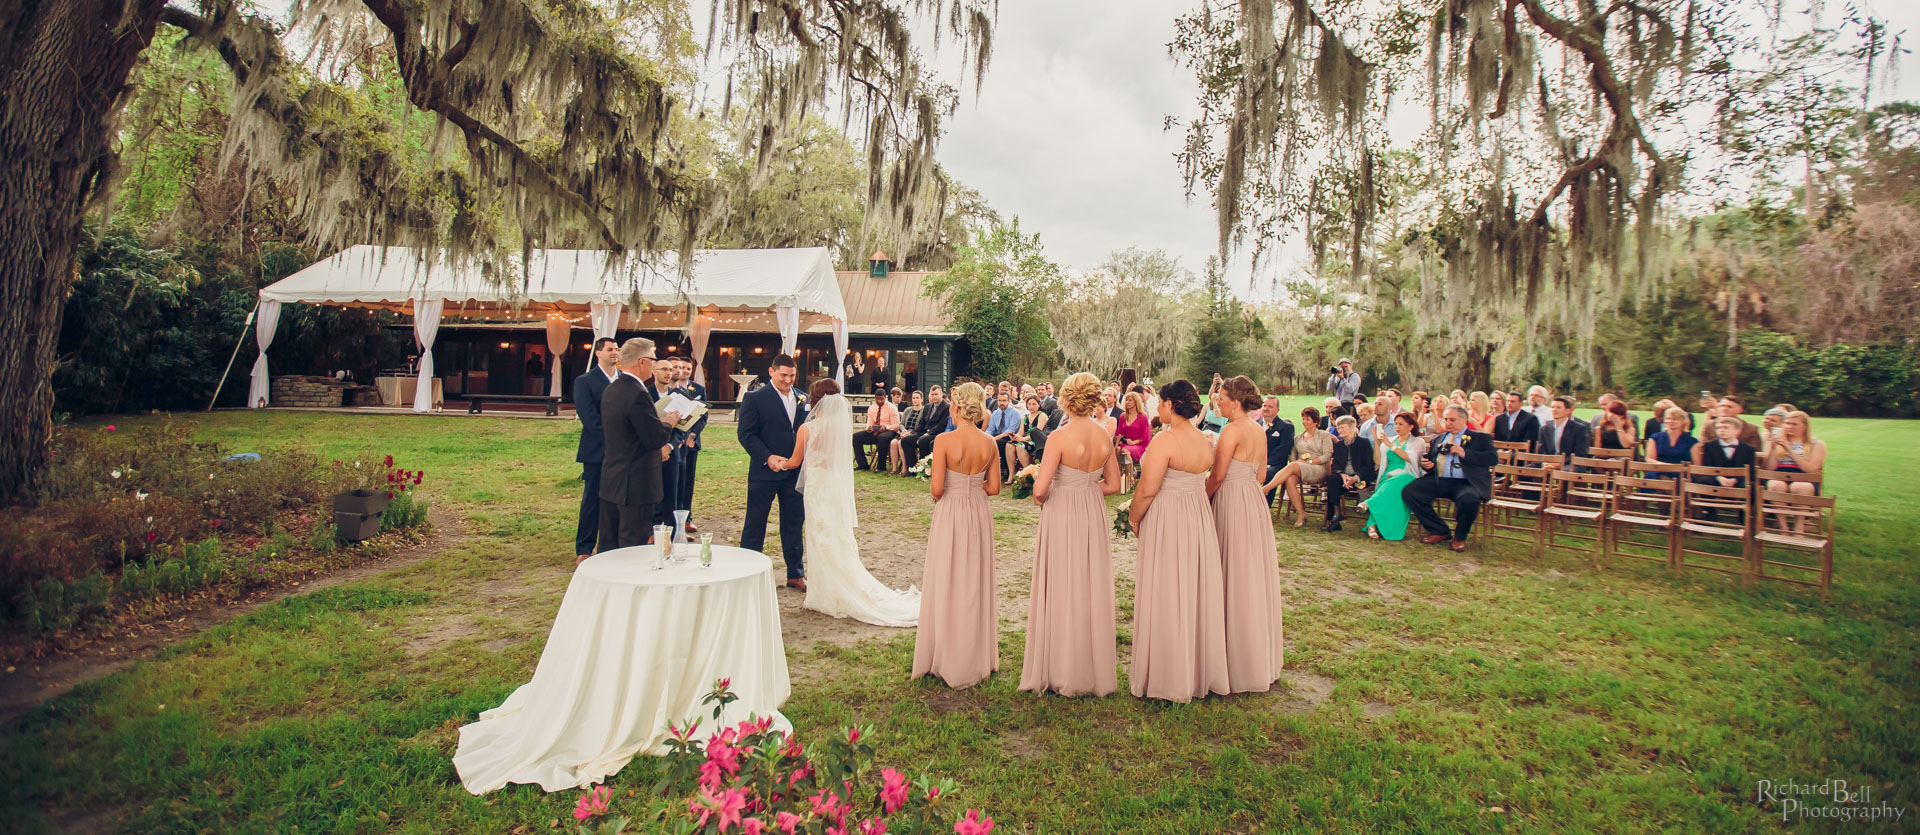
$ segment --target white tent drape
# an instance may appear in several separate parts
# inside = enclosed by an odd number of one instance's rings
[[[623,302],[591,302],[590,307],[590,318],[595,340],[615,337],[618,325],[623,309]]]
[[[848,348],[848,336],[847,323],[842,319],[834,319],[833,324],[833,338],[835,349],[835,370],[834,379],[837,384],[846,386],[844,361]]]
[[[433,383],[435,379],[432,355],[432,347],[444,306],[444,299],[421,300],[415,298],[412,303],[415,335],[420,347],[419,377],[414,402],[414,411],[421,413],[431,412],[434,401]]]
[[[546,342],[550,354],[549,365],[550,386],[548,396],[553,397],[562,397],[563,360],[571,337],[572,325],[565,319],[559,316],[550,316],[546,323]]]
[[[281,301],[263,299],[259,305],[255,324],[256,340],[260,355],[253,366],[247,404],[249,408],[258,408],[267,404],[270,394],[270,384],[268,370],[267,350],[276,332]]]
[[[707,385],[704,360],[713,322],[712,318],[704,313],[696,315],[690,329],[690,335],[692,354],[691,358],[694,362],[693,381],[703,386]]]
[[[790,356],[795,353],[799,328],[800,310],[795,306],[782,305],[775,308],[776,316],[781,339],[781,352]]]

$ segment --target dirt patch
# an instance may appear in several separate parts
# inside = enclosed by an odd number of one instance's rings
[[[1251,757],[1255,762],[1267,766],[1276,766],[1290,763],[1297,759],[1308,747],[1306,740],[1302,736],[1290,735],[1278,740],[1272,745]]]
[[[999,739],[1000,749],[1010,757],[1024,761],[1036,760],[1048,756],[1048,749],[1036,741],[1039,731],[1034,729],[1023,729],[1002,734]]]
[[[477,634],[480,630],[478,625],[466,620],[450,619],[435,622],[406,641],[402,649],[409,658],[419,659],[444,644]]]
[[[80,684],[103,678],[190,636],[279,600],[369,578],[400,567],[432,559],[465,536],[464,527],[456,515],[436,506],[430,512],[431,527],[423,543],[359,565],[266,591],[241,601],[210,606],[117,634],[81,648],[40,659],[22,662],[0,677],[0,724],[5,724],[34,707],[63,694]]]
[[[1275,705],[1277,709],[1292,711],[1306,711],[1314,709],[1328,702],[1335,685],[1333,680],[1324,676],[1297,670],[1283,671],[1282,680],[1288,685],[1284,698],[1276,701]]]
[[[1368,700],[1362,707],[1363,716],[1370,721],[1392,715],[1394,709],[1385,703],[1377,700]]]

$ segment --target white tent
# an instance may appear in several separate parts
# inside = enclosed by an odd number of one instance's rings
[[[783,351],[792,354],[800,329],[815,324],[845,323],[845,307],[827,248],[696,251],[691,281],[682,282],[677,259],[671,253],[644,265],[637,257],[618,263],[602,250],[540,250],[504,281],[489,278],[477,264],[457,266],[443,259],[424,261],[419,250],[405,247],[353,246],[261,290],[257,341],[262,352],[254,367],[249,406],[265,405],[268,388],[266,350],[282,303],[332,304],[390,309],[413,314],[422,356],[415,411],[431,409],[431,345],[440,315],[525,317],[546,314],[551,332],[569,316],[589,315],[596,337],[612,335],[619,327],[658,329],[689,327],[695,357],[703,356],[714,313],[726,313],[731,324],[781,333]],[[645,308],[623,314],[623,307],[636,297]],[[560,379],[556,373],[551,394],[558,395]]]

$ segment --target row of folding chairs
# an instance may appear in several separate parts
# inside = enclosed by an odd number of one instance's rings
[[[1828,590],[1832,577],[1834,498],[1766,489],[1768,481],[1818,483],[1818,475],[1754,468],[1724,468],[1636,461],[1623,457],[1574,457],[1570,468],[1547,469],[1546,464],[1563,462],[1563,457],[1506,449],[1494,470],[1495,496],[1486,506],[1484,524],[1490,537],[1528,544],[1536,556],[1551,548],[1589,553],[1596,565],[1612,566],[1615,555],[1661,563],[1672,569],[1700,569],[1740,576],[1749,585],[1758,580],[1776,580]]]

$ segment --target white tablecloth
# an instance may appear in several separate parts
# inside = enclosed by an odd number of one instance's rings
[[[576,569],[531,682],[516,689],[500,707],[480,713],[479,721],[461,728],[453,762],[466,788],[476,796],[512,783],[533,783],[552,793],[602,781],[639,754],[665,754],[668,724],[700,718],[702,735],[753,716],[773,717],[776,728],[791,730],[778,709],[791,693],[770,559],[758,552],[715,544],[714,565],[705,569],[690,559],[661,570],[651,569],[653,546],[619,549],[592,557]],[[728,678],[738,698],[716,724],[702,699],[718,678]]]
[[[376,386],[379,390],[383,405],[390,406],[412,406],[417,389],[418,377],[381,376],[375,378]],[[444,403],[444,389],[441,378],[436,377],[433,381],[433,395],[435,404]]]

